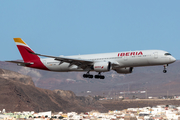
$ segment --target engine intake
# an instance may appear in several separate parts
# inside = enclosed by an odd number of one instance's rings
[[[111,62],[98,62],[94,63],[94,67],[93,65],[94,71],[99,72],[106,72],[111,70]]]

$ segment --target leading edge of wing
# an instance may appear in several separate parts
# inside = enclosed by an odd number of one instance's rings
[[[89,64],[93,63],[93,61],[84,59],[80,59],[65,57],[58,57],[54,56],[44,55],[36,53],[29,52],[32,54],[45,57],[54,58],[54,60],[57,60],[63,62],[71,63],[71,64],[75,63],[75,64],[79,62],[80,63],[86,64],[84,63]]]

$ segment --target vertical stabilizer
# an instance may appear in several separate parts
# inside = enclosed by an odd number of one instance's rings
[[[32,62],[40,59],[39,56],[32,54],[30,52],[34,53],[34,51],[20,38],[14,38],[15,44],[16,42],[17,48],[18,48],[21,55],[25,63],[26,62]]]
[[[47,70],[49,69],[41,62],[41,60],[38,55],[33,54],[31,54],[35,52],[20,38],[14,38],[14,40],[24,61],[24,65],[28,67],[40,69]]]

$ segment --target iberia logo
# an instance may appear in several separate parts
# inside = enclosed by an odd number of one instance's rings
[[[118,57],[121,56],[132,56],[139,55],[143,55],[142,51],[138,52],[130,52],[122,53],[118,53]]]
[[[98,68],[103,69],[105,67],[103,66],[95,66],[95,68]]]

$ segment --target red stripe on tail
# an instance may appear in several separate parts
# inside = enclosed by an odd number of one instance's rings
[[[31,65],[27,65],[27,67],[37,68],[38,69],[49,70],[41,61],[39,57],[39,56],[32,54],[30,52],[34,53],[35,52],[28,47],[21,45],[17,45],[17,46],[22,57],[24,61],[24,62],[29,63],[35,63]]]

